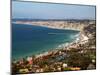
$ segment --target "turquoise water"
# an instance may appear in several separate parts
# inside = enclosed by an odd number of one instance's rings
[[[45,52],[56,48],[60,45],[65,43],[69,43],[76,39],[77,38],[76,35],[80,32],[78,31],[70,30],[54,29],[44,27],[38,26],[20,24],[16,24],[12,23],[12,58],[14,59],[18,59],[22,57],[33,55],[39,54]]]

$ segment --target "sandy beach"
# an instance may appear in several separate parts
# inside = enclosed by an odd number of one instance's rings
[[[60,45],[55,49],[52,50],[52,49],[43,53],[42,53],[35,55],[31,55],[26,58],[19,59],[18,61],[14,60],[13,62],[13,66],[15,70],[19,73],[24,73],[23,71],[24,70],[26,71],[25,73],[29,73],[30,72],[34,73],[43,72],[51,72],[68,71],[72,71],[81,70],[94,69],[96,68],[95,64],[96,66],[96,57],[95,52],[96,54],[95,39],[95,33],[91,33],[91,30],[89,32],[87,29],[91,24],[87,26],[82,30],[84,31],[79,31],[81,32],[77,35],[77,38],[70,43],[65,43]],[[95,30],[95,24],[93,24],[93,28],[89,28]],[[29,66],[30,68],[31,66],[31,72],[30,70]],[[18,68],[20,67],[20,69],[16,69]],[[91,37],[90,35],[91,34]],[[27,68],[27,71],[26,70]]]
[[[79,44],[86,44],[84,43],[88,42],[88,37],[82,34],[82,35],[77,38],[75,38],[77,39],[70,43],[65,43],[61,45],[59,45],[56,49],[55,51],[55,49],[50,51],[45,52],[38,55],[36,55],[36,59],[37,58],[50,55],[50,54],[60,52],[58,51],[62,49],[63,50],[69,50],[71,48],[77,48]]]
[[[80,33],[78,34],[78,38],[75,38],[77,39],[70,43],[65,43],[61,45],[60,45],[55,49],[48,52],[40,53],[42,54],[35,55],[36,57],[37,58],[48,55],[49,54],[56,51],[59,51],[59,49],[68,49],[74,47],[75,49],[78,45],[79,44],[85,44],[86,41],[88,41],[88,37]],[[14,22],[12,23],[21,24],[25,24],[23,25],[27,24],[25,25],[29,24],[28,25],[40,26],[54,29],[58,29],[69,30],[81,31],[83,29],[76,29],[73,27],[69,28],[69,27],[64,28],[62,27],[57,27],[54,25],[49,25],[47,24],[46,26],[45,21],[42,25],[41,23],[43,22],[39,21],[41,22],[29,22],[17,21],[19,22]],[[65,22],[60,23],[62,24]],[[38,25],[36,25],[37,23]],[[38,24],[38,23],[39,23],[40,24]],[[59,23],[58,22],[58,24],[59,24]],[[82,26],[83,28],[83,25]]]

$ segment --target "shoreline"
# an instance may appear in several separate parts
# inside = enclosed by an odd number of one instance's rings
[[[96,69],[96,48],[95,41],[96,43],[95,33],[96,35],[95,30],[95,24],[96,23],[92,24],[89,23],[88,25],[84,27],[84,29],[80,31],[78,37],[77,35],[76,39],[69,43],[68,44],[66,43],[60,45],[60,49],[59,47],[59,45],[57,49],[50,49],[53,51],[47,51],[43,53],[38,54],[34,56],[30,55],[28,57],[20,59],[17,61],[18,60],[13,60],[12,63],[14,69],[14,73],[28,73],[32,72],[32,73],[49,72],[54,72],[58,71],[56,72],[63,71],[71,71],[82,70],[86,69],[87,70]],[[27,72],[25,72],[21,71],[24,70],[26,71],[27,68]],[[93,30],[93,32],[90,31]],[[92,68],[91,66],[92,64]]]
[[[81,37],[77,37],[75,40],[69,43],[64,43],[62,47],[62,45],[60,45],[61,47],[53,50],[44,52],[45,53],[37,54],[36,57],[37,58],[45,56],[48,56],[49,54],[59,52],[61,49],[64,50],[67,48],[67,49],[72,48],[70,47],[74,44],[78,44],[78,42],[80,42],[79,38]]]
[[[66,42],[60,45],[52,50],[48,50],[41,53],[36,54],[32,54],[35,55],[37,57],[47,55],[51,52],[60,51],[58,50],[65,48],[63,47],[68,47],[70,45],[75,41],[77,41],[75,40],[80,38],[78,37],[77,39],[76,37],[76,39],[71,42],[70,43]],[[19,60],[21,58],[25,58],[27,55],[26,56],[22,56],[15,58],[12,59]],[[21,23],[13,22],[16,24],[22,24],[26,25],[30,25],[32,24]],[[63,28],[60,29],[60,27],[59,30],[68,30],[78,31],[80,30],[67,29],[61,29]],[[58,28],[54,28],[48,27],[46,28],[57,29],[58,29]],[[78,35],[79,36],[80,35],[80,31],[79,33],[74,36]],[[39,26],[41,27],[45,27],[47,26]],[[31,54],[29,55],[27,56],[29,56],[33,55]],[[38,25],[34,25],[32,26],[36,26]],[[59,46],[60,46],[60,47],[59,48]]]
[[[40,54],[35,55],[36,56],[36,58],[43,57],[43,56],[48,56],[49,54],[51,54],[51,53],[56,53],[56,52],[59,52],[62,49],[62,50],[65,50],[68,49],[69,50],[69,49],[74,47],[74,48],[77,48],[78,45],[80,44],[85,44],[86,42],[88,42],[88,39],[89,39],[87,36],[84,35],[83,34],[79,33],[79,35],[78,35],[79,37],[77,37],[75,40],[69,43],[64,43],[63,46],[60,45],[61,46],[61,48],[58,48],[50,51],[47,51],[43,53],[40,53]],[[80,36],[81,35],[81,36]]]
[[[81,36],[80,32],[77,34],[79,36],[74,40],[72,42],[68,43],[67,42],[60,45],[52,50],[49,50],[42,53],[34,54],[36,57],[36,58],[40,57],[45,56],[53,52],[55,53],[55,52],[60,50],[61,49],[68,48],[66,49],[70,48],[71,45],[77,42],[79,42],[80,35],[79,37],[80,34]],[[21,59],[19,58],[25,58],[27,55],[23,57],[22,57],[21,56],[17,58],[14,58],[19,61]],[[13,22],[17,24],[32,25],[31,24],[21,23]],[[62,29],[65,30],[72,30],[74,29]],[[75,31],[79,31],[80,30],[73,30]],[[43,27],[47,27],[45,26],[40,26]],[[51,28],[54,29],[58,29],[56,28]],[[48,27],[46,28],[50,28],[52,27]],[[29,55],[27,56],[31,56],[33,55]],[[33,25],[36,26],[38,25]],[[59,29],[60,29],[60,28],[59,27]]]
[[[76,40],[80,38],[79,37],[77,37],[77,38],[71,42],[70,43],[66,42],[62,44],[58,45],[59,46],[53,49],[50,49],[44,52],[36,54],[32,54],[37,58],[44,56],[47,56],[52,53],[55,53],[62,49],[66,48],[70,48],[71,45],[77,41],[78,42],[80,40]],[[22,58],[24,58],[28,55],[24,56],[21,56],[17,58],[13,58],[18,61]],[[31,54],[29,55],[27,56],[29,57],[33,55]],[[77,35],[79,35],[78,33]]]
[[[48,50],[42,53],[37,54],[35,55],[34,53],[35,58],[37,59],[38,58],[42,58],[40,57],[51,55],[49,54],[60,52],[58,51],[69,49],[73,47],[73,43],[74,44],[78,45],[80,41],[80,33],[76,34],[78,35],[76,39],[69,43],[67,43],[67,42],[60,45],[54,49],[52,50]],[[22,57],[20,58],[19,56],[19,59],[16,60],[18,61],[22,58],[23,58],[27,59],[25,58],[26,56]],[[31,54],[26,57],[31,57],[33,55]],[[84,35],[83,39],[85,37]],[[60,46],[60,47],[59,48],[59,46]]]
[[[13,22],[11,23],[20,24],[28,25],[37,26],[44,27],[53,29],[57,29],[68,30],[81,31],[83,29],[81,28],[82,29],[77,29],[73,27],[69,28],[71,27],[57,27],[54,25],[48,26],[50,25],[41,25],[43,24],[40,25],[29,22],[30,23],[26,22],[24,23],[22,22]],[[82,27],[83,27],[83,26],[82,25]]]

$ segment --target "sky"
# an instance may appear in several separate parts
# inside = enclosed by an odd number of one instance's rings
[[[25,18],[40,19],[95,19],[95,6],[78,5],[62,4],[47,3],[43,3],[29,2],[28,2],[12,1],[12,18]]]

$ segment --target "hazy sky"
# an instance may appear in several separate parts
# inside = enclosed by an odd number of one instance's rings
[[[12,17],[15,18],[26,18],[41,19],[95,19],[95,6],[88,6],[76,5],[60,4],[54,4],[42,3],[28,2],[24,2],[12,1]]]

